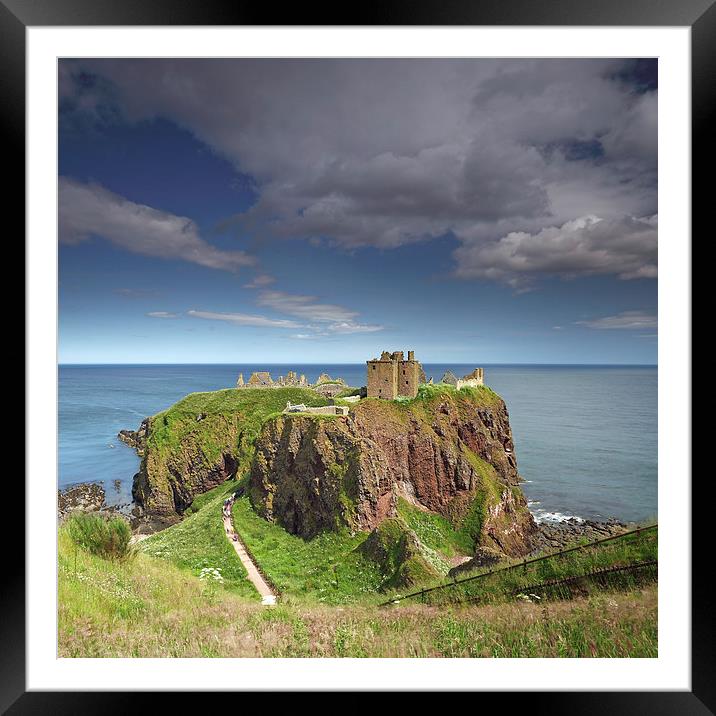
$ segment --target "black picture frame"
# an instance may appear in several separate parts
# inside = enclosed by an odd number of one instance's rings
[[[716,96],[716,0],[472,0],[385,0],[360,4],[349,8],[291,5],[280,10],[281,23],[276,23],[276,10],[270,6],[236,0],[231,3],[207,0],[0,0],[0,107],[5,175],[12,178],[5,190],[6,204],[17,217],[18,229],[24,232],[25,164],[25,31],[30,26],[165,25],[203,26],[218,25],[320,25],[657,26],[690,26],[692,43],[692,144],[699,149],[692,156],[692,211],[694,226],[699,219],[705,226],[708,180],[694,181],[699,172],[705,179],[714,154],[710,128]],[[699,564],[711,564],[708,539],[698,539],[698,530],[708,524],[711,501],[705,495],[709,485],[698,485],[698,499],[692,502],[692,687],[690,692],[611,692],[511,693],[509,698],[533,712],[545,710],[552,714],[716,714],[716,671],[714,621],[711,606],[710,570],[698,569]],[[10,714],[41,713],[125,713],[137,707],[138,694],[97,692],[25,692],[25,569],[24,552],[7,548],[0,615],[0,709]],[[157,708],[166,695],[141,693],[144,707]],[[195,701],[192,694],[181,695],[184,708]],[[674,478],[689,481],[689,465],[684,465],[684,474]]]

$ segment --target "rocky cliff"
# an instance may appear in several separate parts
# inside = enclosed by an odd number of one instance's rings
[[[456,532],[467,538],[472,550],[505,555],[527,554],[535,526],[521,491],[507,409],[501,398],[487,388],[457,390],[435,386],[423,386],[417,400],[387,401],[368,399],[354,406],[347,417],[318,417],[302,415],[281,415],[268,420],[258,438],[250,475],[249,492],[255,511],[293,533],[308,539],[326,529],[375,530],[383,523],[396,517],[399,498],[410,502],[416,509],[447,518]],[[414,534],[395,543],[412,549]],[[367,546],[378,545],[374,538]]]
[[[170,523],[178,520],[180,516],[191,504],[196,496],[217,486],[235,473],[238,463],[239,426],[235,422],[220,415],[204,418],[207,422],[201,431],[194,431],[184,434],[180,443],[170,449],[162,449],[155,444],[149,449],[144,448],[139,472],[135,475],[132,490],[133,497],[146,513]],[[209,430],[215,438],[209,447],[205,439],[205,429]],[[158,429],[150,423],[150,440],[152,429]]]
[[[136,431],[124,430],[118,435],[121,440],[135,449],[142,459],[138,473],[134,477],[132,494],[142,515],[153,517],[156,525],[166,525],[177,521],[197,496],[220,484],[239,470],[247,470],[253,453],[253,443],[263,420],[269,415],[277,413],[284,408],[287,401],[315,406],[327,404],[324,398],[307,389],[289,387],[285,388],[242,390],[234,389],[189,395],[167,410],[144,420]]]

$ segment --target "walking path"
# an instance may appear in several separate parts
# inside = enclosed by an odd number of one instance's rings
[[[233,546],[239,558],[246,570],[249,579],[253,584],[261,596],[263,605],[274,605],[276,602],[276,595],[261,574],[252,560],[235,530],[231,518],[231,507],[234,501],[234,495],[223,502],[222,512],[225,534]]]

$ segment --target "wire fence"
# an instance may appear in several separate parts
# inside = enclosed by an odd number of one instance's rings
[[[531,588],[534,593],[542,584],[544,589],[577,584],[581,580],[592,580],[607,579],[610,575],[631,574],[656,564],[657,555],[658,523],[529,559],[497,569],[491,569],[459,579],[455,577],[450,581],[403,595],[396,595],[379,606],[397,604],[407,599],[417,599],[424,603],[435,604],[454,604],[468,602],[488,601],[520,593]]]

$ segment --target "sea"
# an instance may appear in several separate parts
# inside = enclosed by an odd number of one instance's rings
[[[625,521],[639,521],[657,518],[657,370],[656,366],[534,365],[485,365],[485,382],[506,400],[512,427],[519,472],[525,481],[523,487],[530,509],[538,521],[557,522],[572,518],[598,520],[613,518]],[[140,464],[134,451],[116,438],[119,429],[136,429],[142,419],[165,409],[189,393],[233,387],[240,371],[247,379],[254,370],[269,370],[274,378],[292,369],[313,381],[322,373],[342,378],[350,385],[365,385],[365,364],[228,365],[60,365],[59,370],[59,488],[82,482],[98,481],[104,484],[108,504],[122,505],[131,501],[131,481]],[[458,376],[471,372],[475,365],[423,364],[427,375],[437,382],[448,369]]]

